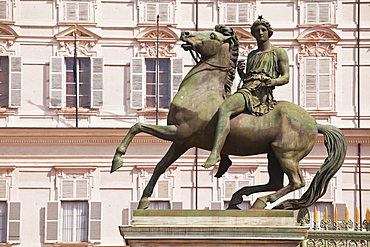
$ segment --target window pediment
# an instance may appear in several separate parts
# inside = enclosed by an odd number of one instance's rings
[[[14,55],[14,51],[12,50],[11,49],[15,40],[17,39],[18,35],[13,29],[6,25],[0,25],[0,54]]]
[[[136,38],[140,45],[139,56],[146,57],[156,57],[157,28],[155,27],[148,27],[141,32]],[[158,34],[159,47],[158,48],[160,57],[176,57],[176,53],[173,50],[175,45],[179,40],[178,35],[170,29],[165,27],[159,27]]]
[[[89,56],[93,56],[96,52],[91,50],[96,44],[101,37],[94,33],[81,26],[76,26],[76,31],[75,30],[75,27],[71,27],[55,35],[56,40],[60,42],[60,49],[58,52],[60,56],[74,56],[74,38],[75,40],[74,33],[76,32],[76,40],[77,55]]]
[[[162,42],[167,42],[174,43],[180,40],[177,34],[170,29],[165,27],[159,27],[158,33],[159,41]],[[149,27],[140,32],[136,38],[137,42],[145,42],[152,41],[150,42],[156,41],[157,37],[157,28],[155,27]]]
[[[340,38],[335,32],[328,28],[319,27],[315,27],[306,30],[300,34],[297,38],[298,43],[309,42],[324,42],[335,43],[335,44],[339,42]]]

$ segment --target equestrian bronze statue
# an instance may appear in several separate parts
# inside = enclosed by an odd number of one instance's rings
[[[305,183],[299,167],[299,162],[310,153],[316,142],[318,133],[323,134],[328,156],[316,174],[308,189],[300,199],[291,199],[283,201],[273,208],[280,209],[299,209],[309,207],[325,194],[329,181],[342,165],[346,152],[346,139],[340,130],[334,126],[318,124],[313,117],[300,107],[292,103],[284,101],[276,101],[270,109],[262,114],[252,114],[248,110],[232,114],[228,120],[228,127],[224,140],[219,145],[220,155],[218,160],[216,153],[216,162],[220,162],[216,177],[221,177],[227,170],[231,164],[228,155],[246,156],[267,153],[269,179],[268,183],[263,185],[247,186],[235,192],[229,204],[229,209],[238,209],[237,205],[243,201],[242,196],[260,192],[273,191],[269,195],[258,198],[251,208],[265,208],[268,203],[272,203],[287,194],[303,187]],[[210,151],[214,149],[217,125],[219,120],[218,111],[223,102],[231,97],[231,87],[237,68],[239,42],[236,33],[230,28],[223,25],[217,25],[214,31],[182,31],[180,39],[185,42],[182,47],[186,50],[195,51],[201,55],[199,61],[184,78],[171,104],[167,119],[167,126],[138,123],[132,126],[124,139],[116,150],[112,163],[111,173],[122,166],[123,162],[122,158],[135,135],[142,132],[173,142],[166,154],[155,167],[153,174],[143,192],[138,208],[145,209],[150,205],[149,199],[160,176],[172,164],[191,147],[196,147]],[[285,187],[283,181],[284,174],[288,176],[289,182]],[[262,79],[263,87],[272,82]],[[210,165],[205,163],[204,167],[209,167],[215,164],[213,160]]]

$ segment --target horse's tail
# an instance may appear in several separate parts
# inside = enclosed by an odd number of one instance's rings
[[[347,149],[347,145],[345,137],[343,133],[337,128],[333,126],[329,125],[322,125],[318,124],[318,132],[324,135],[324,142],[327,149],[328,155],[313,179],[308,189],[302,196],[300,199],[292,199],[284,201],[275,207],[273,209],[289,209],[294,210],[308,207],[315,203],[316,201],[326,193],[327,187],[331,179],[340,168],[344,161]]]

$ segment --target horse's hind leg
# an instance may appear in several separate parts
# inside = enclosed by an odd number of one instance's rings
[[[288,176],[289,181],[288,185],[278,190],[274,193],[266,196],[260,197],[256,200],[252,208],[264,208],[267,206],[267,202],[273,203],[280,198],[291,192],[304,187],[305,183],[304,179],[299,168],[299,162],[295,159],[299,156],[294,154],[298,154],[294,152],[289,155],[287,153],[278,156],[284,156],[279,158],[279,162],[281,166],[282,171]]]
[[[231,201],[230,201],[228,209],[239,209],[236,205],[242,203],[243,199],[242,196],[245,195],[247,196],[251,194],[259,192],[272,191],[276,191],[282,188],[283,186],[283,176],[284,174],[280,166],[279,161],[278,161],[273,153],[269,153],[268,156],[268,167],[269,181],[267,184],[254,186],[247,186],[242,188],[233,194]]]
[[[132,126],[126,136],[121,143],[117,148],[112,162],[111,172],[113,172],[122,166],[123,161],[121,157],[123,155],[126,153],[128,147],[135,135],[141,132],[147,133],[162,139],[173,141],[177,133],[177,128],[175,125],[163,126],[154,125],[141,123],[137,123]]]
[[[144,209],[148,208],[150,203],[148,198],[152,195],[153,191],[154,188],[161,174],[163,174],[170,165],[178,159],[181,155],[187,151],[190,147],[177,144],[173,143],[165,155],[156,166],[150,179],[144,190],[141,198],[139,202],[138,209]]]

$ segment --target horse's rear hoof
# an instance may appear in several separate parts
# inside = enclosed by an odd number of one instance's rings
[[[150,203],[151,202],[147,199],[149,198],[141,198],[141,200],[139,202],[138,208],[136,209],[147,209],[149,207]]]
[[[225,210],[241,210],[238,206],[234,205],[229,205],[227,209]]]
[[[118,157],[116,157],[112,160],[112,164],[110,173],[112,173],[118,169],[123,165],[123,161],[122,158]]]

